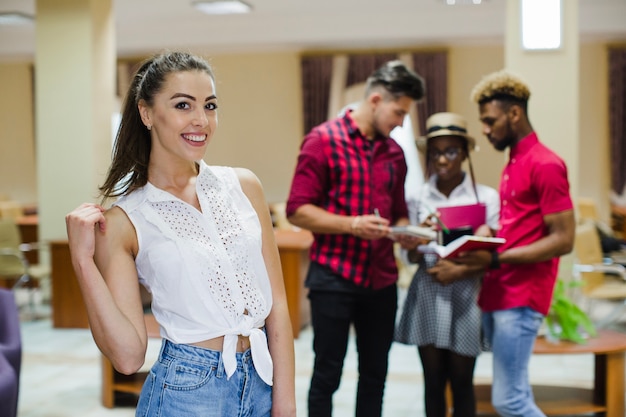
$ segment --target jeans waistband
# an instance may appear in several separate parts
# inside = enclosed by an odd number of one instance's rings
[[[202,364],[215,366],[223,368],[222,352],[215,350],[184,344],[177,344],[166,339],[163,339],[161,350],[160,357],[169,357],[188,360]],[[239,367],[252,360],[251,352],[249,349],[244,352],[236,352],[237,366]]]

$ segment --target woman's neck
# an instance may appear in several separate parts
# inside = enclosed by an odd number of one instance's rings
[[[447,179],[444,179],[440,177],[437,177],[436,184],[438,190],[447,197],[449,197],[452,191],[457,187],[464,181],[465,175],[464,171],[460,171],[459,174]]]

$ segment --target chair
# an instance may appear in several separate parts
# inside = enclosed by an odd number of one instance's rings
[[[578,214],[580,219],[590,219],[595,221],[599,220],[598,208],[595,200],[588,198],[580,197],[577,204]]]
[[[22,349],[19,316],[18,310],[15,301],[13,292],[9,290],[0,289],[0,417],[15,417],[17,413],[19,386],[19,381],[21,366]]]
[[[5,201],[0,201],[0,218],[3,219],[8,218],[12,219],[16,219],[24,216],[24,211],[22,205],[16,201],[12,200]]]
[[[0,279],[11,280],[17,280],[13,286],[13,289],[19,288],[33,279],[39,281],[48,278],[50,274],[50,266],[39,264],[30,264],[26,258],[25,253],[32,250],[39,250],[39,243],[21,243],[21,237],[19,228],[13,219],[6,219],[2,218],[0,221]],[[34,303],[32,291],[31,290],[30,299],[31,312],[34,316]]]
[[[589,198],[579,197],[577,204],[577,214],[579,221],[584,222],[590,221],[594,223],[599,233],[602,248],[605,258],[609,257],[614,258],[612,262],[620,263],[626,266],[626,251],[623,247],[623,242],[616,234],[611,225],[600,220],[598,206],[595,200]]]
[[[619,318],[626,306],[626,268],[619,264],[613,263],[603,257],[599,234],[593,221],[585,221],[576,226],[574,247],[575,263],[573,267],[574,271],[574,276],[583,282],[581,289],[582,296],[589,301],[588,311],[590,314],[594,302],[603,300],[614,304],[613,310],[595,325],[599,328],[604,327]]]

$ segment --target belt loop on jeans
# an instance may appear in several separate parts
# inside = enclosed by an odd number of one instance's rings
[[[164,363],[165,361],[165,352],[167,347],[170,342],[167,339],[163,338],[162,341],[159,354],[158,359],[161,363]]]
[[[223,378],[225,374],[225,370],[223,360],[223,352],[219,352],[218,357],[219,358],[216,371],[216,375],[214,375],[218,378]]]

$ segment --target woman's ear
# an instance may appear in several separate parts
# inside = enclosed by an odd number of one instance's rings
[[[146,100],[141,99],[138,103],[138,110],[143,123],[146,127],[151,127],[152,126],[151,115],[150,109],[145,101]]]

